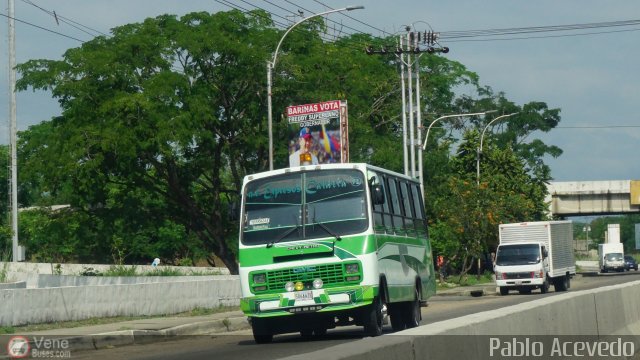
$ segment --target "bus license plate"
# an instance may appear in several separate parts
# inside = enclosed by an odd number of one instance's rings
[[[522,283],[522,281],[520,280],[516,280],[515,283],[517,285],[521,285]]]
[[[294,293],[295,299],[296,300],[313,300],[313,292],[311,291],[299,291]]]

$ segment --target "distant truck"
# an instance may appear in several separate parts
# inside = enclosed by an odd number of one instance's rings
[[[496,284],[500,291],[501,295],[507,295],[510,290],[518,290],[521,294],[528,293],[535,289],[539,289],[543,294],[548,292],[550,284],[554,285],[555,291],[566,291],[570,286],[570,277],[576,274],[573,247],[573,227],[571,221],[541,221],[539,222],[525,222],[499,225],[499,245],[497,249],[494,270],[496,278]]]
[[[598,249],[599,264],[600,270],[603,274],[609,271],[624,271],[625,269],[624,254],[623,243],[605,243],[603,244],[599,244]]]

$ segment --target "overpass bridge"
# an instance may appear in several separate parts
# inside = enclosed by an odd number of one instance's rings
[[[547,185],[548,191],[547,201],[550,205],[550,211],[553,215],[564,216],[613,215],[632,213],[640,213],[640,180],[613,180],[611,181],[588,181],[566,182],[551,182]]]

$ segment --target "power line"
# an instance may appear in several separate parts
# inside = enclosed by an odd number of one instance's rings
[[[246,4],[252,6],[256,9],[259,9],[264,11],[271,15],[270,20],[283,29],[287,29],[289,26],[288,24],[284,24],[273,19],[273,17],[281,18],[288,22],[291,21],[283,16],[270,11],[266,9],[253,4],[248,2],[244,0],[239,0]],[[221,4],[229,7],[236,10],[239,10],[245,13],[249,13],[251,10],[236,4],[232,3],[227,0],[213,0]],[[327,36],[323,36],[323,34],[318,34],[323,41],[330,42],[337,40],[338,37],[334,37],[328,38]],[[364,47],[355,47],[346,42],[345,46],[349,47],[357,51],[362,51]],[[295,32],[301,32],[302,30],[298,28],[292,30]],[[293,14],[296,14],[287,9],[280,7],[282,9]]]
[[[361,21],[347,14],[341,14],[344,16],[357,22],[361,24],[372,28],[372,29],[376,30],[385,35],[389,36],[393,36],[395,34],[392,34],[376,27],[372,25]],[[329,9],[333,10],[334,8],[329,7],[329,6],[322,2],[317,0],[313,0],[317,3]]]
[[[8,19],[12,19],[15,21],[34,27],[54,34],[80,42],[84,43],[84,40],[79,39],[59,32],[40,26],[14,17],[11,17],[5,14],[1,13],[0,12],[0,16],[2,16]]]
[[[640,31],[640,28],[636,29],[616,30],[607,31],[591,32],[576,34],[551,35],[539,36],[518,37],[497,39],[470,39],[452,40],[447,41],[449,42],[476,42],[499,41],[527,40],[532,39],[557,38],[566,37],[573,37],[594,35],[605,34],[617,33],[628,32]]]
[[[629,128],[640,128],[640,125],[603,125],[601,126],[595,125],[591,126],[569,126],[555,127],[552,129],[598,129]]]
[[[61,21],[76,29],[89,35],[93,37],[96,36],[95,33],[100,34],[105,36],[109,36],[108,34],[84,25],[75,21],[60,15],[53,11],[44,8],[34,3],[30,0],[20,0],[29,5],[33,6],[42,11],[48,14],[53,17],[58,25],[60,21]],[[85,28],[93,32],[93,33],[85,30]]]
[[[449,31],[441,32],[441,39],[460,39],[478,37],[486,37],[536,33],[549,32],[574,31],[589,29],[615,27],[636,26],[640,25],[640,20],[626,20],[624,21],[601,22],[595,23],[587,23],[563,25],[543,26],[512,28],[478,30],[456,31]],[[574,36],[577,34],[567,34],[559,36]]]
[[[362,33],[362,32],[349,26],[328,18],[327,17],[327,22],[330,22],[338,25],[352,30],[358,33]],[[284,1],[292,5],[297,6],[301,9],[307,12],[311,12],[312,14],[312,11],[305,8],[288,0]],[[347,33],[347,35],[353,35],[353,33]],[[271,3],[267,0],[263,0],[263,1]],[[335,9],[330,9],[333,10]],[[286,10],[289,11],[291,10]]]

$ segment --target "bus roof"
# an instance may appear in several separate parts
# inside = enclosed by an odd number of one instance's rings
[[[370,169],[377,172],[391,174],[395,176],[409,180],[414,182],[418,182],[418,179],[399,173],[389,170],[364,163],[335,163],[333,164],[310,165],[295,167],[290,167],[257,173],[245,176],[244,178],[243,185],[250,181],[254,180],[287,173],[292,173],[306,171],[338,169],[357,169],[363,171]]]

